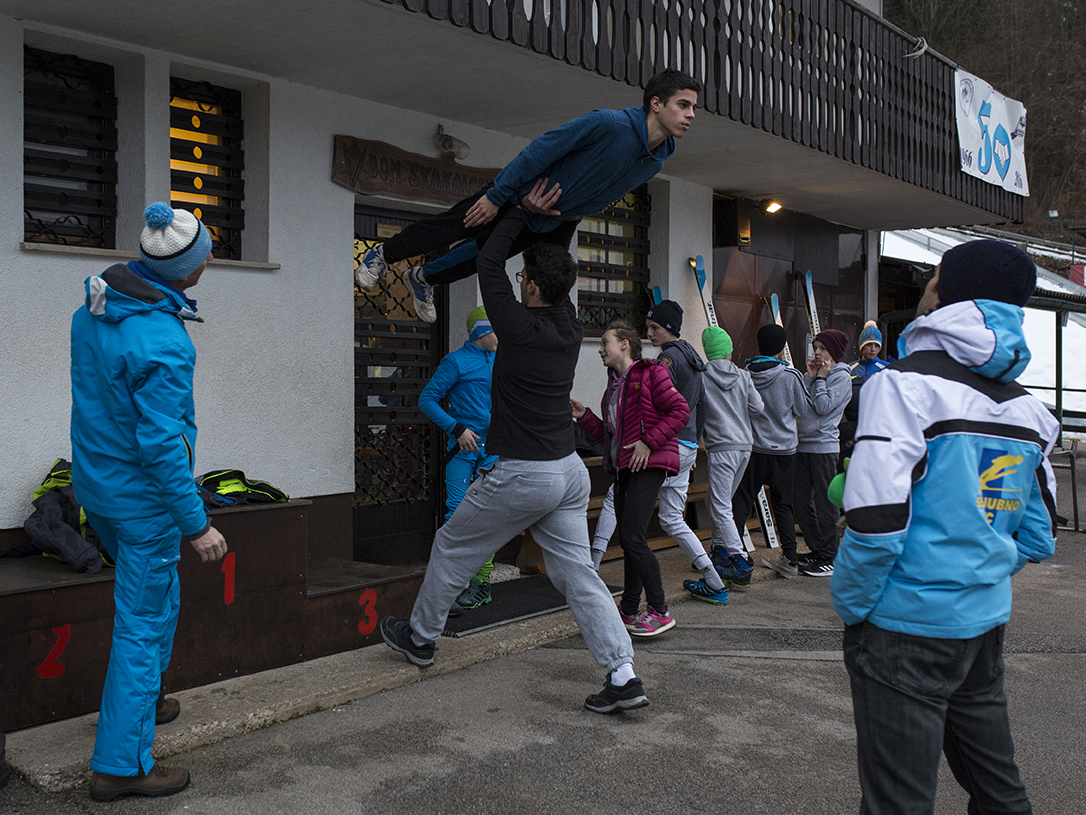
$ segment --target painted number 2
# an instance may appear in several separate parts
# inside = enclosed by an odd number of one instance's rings
[[[359,598],[359,604],[362,608],[362,619],[358,625],[359,632],[363,635],[369,635],[375,630],[378,619],[375,608],[376,600],[376,592],[372,589],[366,589],[361,594]]]
[[[66,664],[58,661],[69,642],[71,633],[71,627],[69,623],[52,629],[57,638],[55,643],[44,661],[39,665],[37,672],[40,678],[44,679],[60,677],[63,673]]]
[[[225,555],[221,569],[225,576],[224,583],[224,603],[228,605],[233,603],[235,598],[235,552],[230,552]]]

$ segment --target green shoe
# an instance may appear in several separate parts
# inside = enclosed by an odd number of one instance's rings
[[[456,603],[462,608],[466,610],[478,608],[491,602],[491,585],[489,581],[482,581],[477,578],[473,577],[469,585],[458,597]]]

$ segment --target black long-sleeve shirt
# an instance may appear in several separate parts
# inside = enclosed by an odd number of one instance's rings
[[[499,342],[494,364],[491,389],[492,413],[486,452],[509,458],[542,461],[561,459],[575,451],[574,436],[569,400],[584,331],[573,304],[568,298],[556,306],[528,308],[517,300],[506,272],[506,260],[513,242],[528,220],[528,213],[515,206],[504,216],[483,247],[476,261],[483,302]]]

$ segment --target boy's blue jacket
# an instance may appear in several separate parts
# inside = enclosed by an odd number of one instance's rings
[[[1055,540],[1055,479],[1048,459],[1059,427],[1044,405],[1014,381],[1031,359],[1022,331],[1023,309],[1004,303],[977,299],[945,306],[910,323],[899,342],[900,359],[864,385],[855,445],[845,485],[844,502],[848,524],[830,584],[834,606],[847,625],[867,621],[883,629],[932,638],[964,639],[978,636],[1010,620],[1012,576],[1030,560],[1038,561],[1053,555]]]
[[[72,479],[78,501],[89,511],[113,519],[149,518],[168,513],[184,535],[197,537],[208,529],[207,515],[193,477],[196,429],[193,394],[195,350],[182,321],[199,320],[180,290],[145,279],[136,260],[126,266],[118,264],[85,282],[86,302],[73,316],[71,331],[72,443]]]
[[[643,108],[631,107],[624,110],[593,110],[537,137],[501,171],[486,194],[493,204],[500,206],[509,201],[518,202],[529,192],[537,179],[548,178],[548,190],[557,182],[561,185],[562,193],[555,207],[562,213],[558,216],[530,215],[527,228],[536,233],[550,232],[568,219],[600,212],[658,173],[675,150],[675,139],[669,136],[651,152],[648,147],[647,119]]]
[[[446,355],[441,361],[432,377],[419,396],[419,405],[423,412],[449,436],[448,447],[455,446],[457,437],[468,427],[479,437],[479,444],[485,443],[491,412],[491,379],[495,354],[468,341],[459,349]],[[440,402],[447,394],[449,398],[449,412],[442,409]]]

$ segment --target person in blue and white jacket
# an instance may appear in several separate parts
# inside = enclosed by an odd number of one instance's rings
[[[1055,542],[1055,480],[1048,459],[1058,433],[1057,423],[1043,404],[1016,382],[1031,357],[1022,332],[1023,309],[1036,284],[1036,267],[1024,252],[1006,243],[984,239],[948,250],[924,294],[915,319],[899,339],[899,360],[865,384],[857,435],[844,493],[847,527],[831,580],[832,602],[845,623],[844,656],[852,687],[863,813],[932,812],[942,749],[957,780],[970,795],[969,812],[1030,813],[1031,805],[1014,759],[1003,679],[1002,643],[1012,599],[1011,577],[1028,563],[1052,556]]]
[[[445,471],[447,522],[461,502],[468,488],[482,470],[493,466],[498,457],[486,452],[486,438],[491,416],[491,380],[498,339],[482,305],[469,312],[467,319],[468,339],[461,348],[446,355],[419,396],[419,407],[448,437]],[[494,558],[490,557],[456,600],[449,612],[455,614],[467,609],[477,608],[491,601],[490,576],[494,569]],[[439,403],[445,396],[449,399],[447,412]]]
[[[537,206],[529,208],[530,216],[510,249],[510,257],[539,242],[553,243],[566,250],[581,218],[602,211],[660,172],[693,121],[701,82],[679,71],[668,69],[655,74],[646,84],[642,106],[616,110],[593,110],[537,137],[487,185],[445,211],[420,220],[366,253],[355,270],[355,282],[363,291],[374,291],[390,265],[424,255],[428,256],[405,274],[419,319],[432,324],[437,316],[432,286],[445,285],[475,274],[478,254],[499,221],[512,206],[524,207],[536,181],[545,180],[546,194]]]

